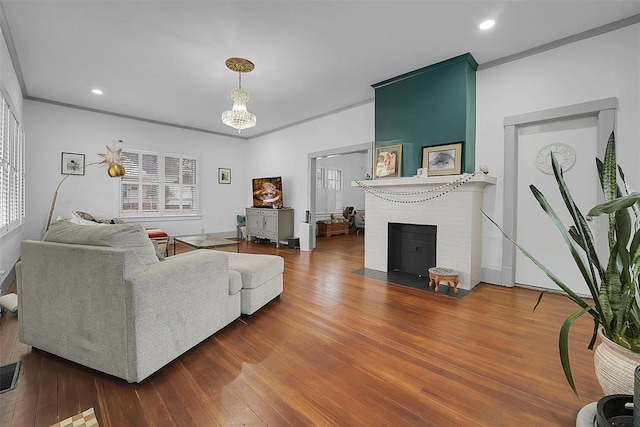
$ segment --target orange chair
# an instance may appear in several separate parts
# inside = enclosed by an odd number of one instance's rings
[[[163,230],[155,228],[147,228],[146,230],[150,239],[156,242],[158,246],[158,252],[168,257],[168,247],[169,235]]]

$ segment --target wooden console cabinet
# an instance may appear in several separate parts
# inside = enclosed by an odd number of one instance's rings
[[[349,222],[337,223],[328,223],[320,222],[316,225],[318,225],[318,236],[326,236],[328,237],[334,235],[349,234]]]
[[[246,208],[246,216],[247,238],[249,240],[256,238],[268,239],[276,243],[276,247],[280,247],[280,241],[294,236],[294,210],[286,208],[281,209],[265,208]]]

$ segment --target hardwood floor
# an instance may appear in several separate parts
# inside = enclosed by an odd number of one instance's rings
[[[23,361],[17,389],[0,395],[0,426],[47,426],[93,406],[100,426],[306,426],[310,425],[361,426],[573,426],[579,408],[603,396],[593,373],[593,353],[586,349],[593,325],[586,317],[573,325],[571,359],[580,399],[576,398],[564,379],[557,352],[557,336],[562,320],[577,309],[569,300],[557,295],[547,295],[535,314],[532,310],[539,294],[531,290],[480,284],[463,300],[459,300],[351,273],[363,266],[363,234],[318,238],[318,247],[311,253],[243,241],[240,252],[279,254],[285,258],[284,294],[249,318],[240,318],[139,384],[131,384],[23,345],[17,338],[18,319],[11,315],[3,315],[0,342],[0,363],[4,365],[19,360]]]

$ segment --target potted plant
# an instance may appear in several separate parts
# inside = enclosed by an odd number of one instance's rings
[[[599,333],[603,342],[596,351],[596,374],[605,394],[633,394],[634,369],[640,362],[640,290],[639,286],[640,264],[640,193],[632,193],[625,180],[623,171],[616,163],[615,140],[613,131],[608,141],[603,162],[596,158],[596,163],[605,202],[591,209],[586,216],[608,215],[609,221],[608,237],[609,252],[606,264],[602,264],[595,248],[594,238],[587,224],[587,219],[574,202],[557,161],[552,154],[552,165],[556,181],[566,207],[574,223],[567,229],[543,195],[535,186],[531,185],[530,189],[542,208],[553,221],[561,234],[593,298],[593,302],[584,299],[576,294],[559,278],[509,236],[492,219],[487,216],[517,248],[549,277],[563,292],[565,296],[581,307],[563,322],[559,334],[559,350],[561,362],[567,380],[577,397],[577,393],[571,369],[568,350],[569,330],[574,321],[584,314],[591,316],[594,322],[594,332],[588,347],[592,350]],[[602,360],[598,361],[598,356],[608,358],[612,353],[622,354],[626,357],[636,357],[636,361],[614,362],[616,366],[607,368]],[[622,389],[603,384],[603,377],[621,377],[628,384]],[[540,304],[545,292],[541,292],[535,307]],[[600,350],[603,345],[614,346],[605,351]],[[598,374],[599,367],[605,370]]]

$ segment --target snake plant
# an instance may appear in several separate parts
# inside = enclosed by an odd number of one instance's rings
[[[623,171],[616,163],[615,139],[613,131],[608,141],[603,161],[595,159],[605,202],[593,207],[586,216],[608,215],[609,223],[608,235],[609,253],[605,264],[601,263],[595,248],[595,242],[585,216],[574,202],[557,161],[553,155],[551,160],[555,178],[566,207],[574,223],[567,229],[545,197],[535,186],[531,185],[530,189],[542,208],[552,220],[561,234],[590,292],[592,299],[582,298],[506,233],[492,219],[487,216],[517,248],[539,268],[563,291],[564,295],[578,305],[580,309],[565,319],[559,333],[559,353],[565,377],[577,397],[577,392],[571,369],[568,348],[569,330],[574,321],[585,314],[592,317],[594,323],[593,334],[587,348],[593,349],[599,327],[605,336],[619,345],[640,354],[640,291],[639,286],[640,264],[640,193],[634,193],[626,183]],[[534,309],[539,305],[545,292],[541,292]]]

